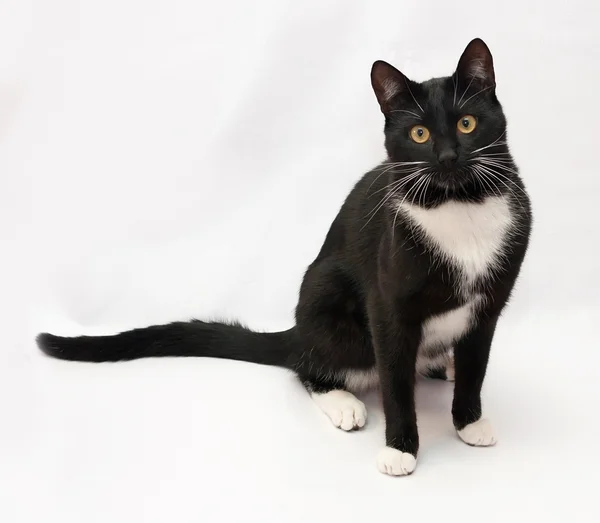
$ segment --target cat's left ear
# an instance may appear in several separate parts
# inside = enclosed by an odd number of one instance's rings
[[[486,88],[492,90],[495,86],[495,76],[493,64],[493,59],[490,51],[486,44],[481,39],[476,38],[468,44],[459,61],[456,72],[457,77],[460,84],[465,86],[470,85],[478,87],[482,89]]]
[[[404,74],[394,67],[386,62],[379,60],[373,64],[371,72],[371,80],[372,86],[383,113],[386,114],[393,109],[397,103],[398,99],[405,95],[407,90],[410,90],[409,81]]]

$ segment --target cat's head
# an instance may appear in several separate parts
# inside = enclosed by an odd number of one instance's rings
[[[495,93],[496,86],[492,55],[486,44],[481,39],[474,39],[465,49],[452,76],[432,79],[421,83],[414,82],[388,63],[381,61],[374,62],[371,74],[372,85],[385,118],[385,144],[390,160],[390,174],[393,179],[405,182],[402,187],[405,193],[412,188],[414,194],[421,192],[427,182],[429,196],[435,200],[443,194],[477,198],[503,188],[499,180],[508,174],[503,167],[513,168],[506,142],[506,120]]]

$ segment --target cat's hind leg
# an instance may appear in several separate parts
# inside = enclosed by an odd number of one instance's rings
[[[330,419],[334,425],[346,431],[363,427],[367,421],[365,405],[348,390],[353,386],[368,381],[371,376],[369,370],[375,366],[375,356],[370,336],[363,298],[357,291],[353,279],[345,272],[343,263],[334,256],[320,256],[307,270],[301,288],[299,302],[296,311],[298,345],[304,347],[293,367],[315,402]],[[359,370],[354,373],[350,369]]]

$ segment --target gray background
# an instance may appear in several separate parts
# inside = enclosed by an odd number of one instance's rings
[[[593,486],[599,484],[599,342],[597,164],[600,112],[597,98],[600,57],[597,2],[444,2],[281,0],[213,2],[190,0],[0,1],[0,145],[3,339],[0,349],[0,440],[0,520],[87,522],[296,521],[435,520],[455,521],[592,521]],[[534,204],[535,225],[531,248],[512,302],[498,329],[485,388],[485,411],[496,427],[500,443],[493,449],[470,449],[453,432],[450,414],[451,384],[423,383],[417,393],[422,446],[416,473],[408,478],[387,478],[377,471],[374,457],[383,444],[384,420],[377,393],[365,396],[370,419],[364,431],[348,434],[335,430],[288,372],[248,364],[211,360],[150,360],[114,365],[67,364],[42,357],[32,340],[41,329],[63,334],[104,333],[195,316],[239,318],[256,329],[278,329],[290,326],[302,273],[319,249],[332,219],[356,179],[384,158],[381,115],[368,80],[373,60],[387,59],[415,81],[451,73],[470,38],[482,36],[494,53],[498,95],[509,118],[509,140]]]

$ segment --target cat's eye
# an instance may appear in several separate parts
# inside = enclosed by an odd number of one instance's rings
[[[457,127],[460,132],[464,134],[468,134],[474,131],[477,125],[477,122],[474,116],[470,115],[466,115],[461,117],[457,123]]]
[[[424,143],[428,141],[430,137],[430,133],[428,129],[423,126],[418,125],[411,128],[410,132],[410,136],[413,141],[420,144]]]

